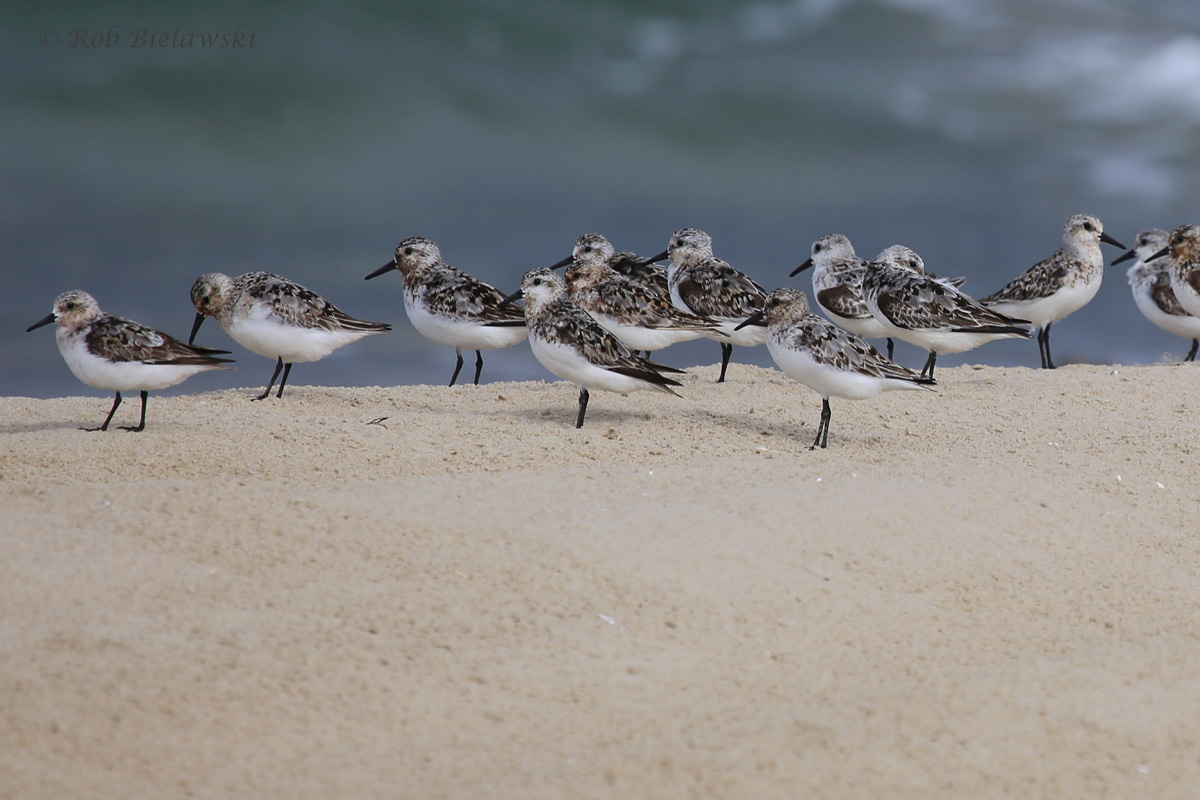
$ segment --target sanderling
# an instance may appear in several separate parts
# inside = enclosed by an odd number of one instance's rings
[[[718,331],[706,335],[719,341],[723,353],[718,383],[724,381],[734,345],[755,346],[765,342],[766,331],[758,325],[739,329],[739,324],[762,308],[767,293],[761,286],[726,262],[714,256],[711,237],[705,232],[692,228],[684,228],[673,233],[667,250],[648,260],[656,262],[669,257],[668,278],[671,301],[683,311],[712,320],[718,324]]]
[[[718,332],[716,322],[681,310],[672,303],[668,295],[617,272],[610,265],[614,247],[602,236],[594,233],[580,236],[574,249],[574,255],[565,275],[568,295],[604,327],[634,351],[644,351],[647,358],[655,351],[679,342],[688,341]]]
[[[767,298],[764,309],[743,322],[743,326],[765,326],[767,347],[774,361],[785,374],[819,393],[822,398],[822,410],[816,438],[810,448],[826,447],[831,415],[829,396],[858,400],[873,397],[885,391],[899,389],[927,389],[936,383],[933,378],[920,375],[889,360],[859,335],[841,328],[811,312],[805,294],[794,288],[775,289]]]
[[[519,306],[504,306],[505,294],[494,287],[456,268],[443,263],[439,247],[431,240],[421,237],[408,237],[398,244],[392,261],[365,277],[369,280],[396,268],[403,276],[403,295],[405,310],[415,329],[431,341],[455,348],[456,364],[449,386],[454,386],[463,365],[462,349],[476,350],[474,384],[478,385],[483,363],[481,350],[510,347],[524,340],[527,334],[524,316]]]
[[[1068,218],[1063,229],[1063,246],[1052,255],[1032,267],[998,291],[978,301],[1002,314],[1029,321],[1032,326],[1039,329],[1038,340],[1042,368],[1055,368],[1051,355],[1049,336],[1051,325],[1087,304],[1097,294],[1103,278],[1104,258],[1099,245],[1103,242],[1125,249],[1118,241],[1104,232],[1102,222],[1093,215],[1079,214]]]
[[[901,245],[893,245],[880,253],[876,260],[867,263],[863,286],[863,295],[868,308],[889,334],[929,351],[929,356],[920,374],[932,378],[938,354],[963,352],[994,340],[1006,338],[1029,338],[1030,332],[1021,326],[1027,321],[1006,316],[982,305],[958,289],[953,282],[925,273],[923,260],[915,252]]]
[[[591,389],[627,394],[637,390],[656,390],[679,396],[669,387],[682,385],[660,373],[665,372],[680,373],[684,371],[653,363],[636,355],[568,296],[564,279],[547,267],[525,273],[520,291],[506,299],[510,302],[523,295],[531,349],[536,358],[554,375],[580,385],[579,410],[575,427],[582,428]]]
[[[1159,229],[1148,229],[1138,235],[1133,248],[1111,262],[1112,266],[1135,257],[1135,263],[1126,271],[1134,299],[1139,309],[1148,320],[1164,330],[1193,340],[1185,361],[1193,361],[1200,346],[1200,318],[1189,313],[1180,303],[1171,285],[1171,261],[1169,254],[1167,231]]]
[[[885,326],[872,315],[863,298],[862,283],[866,268],[864,260],[856,255],[850,240],[842,234],[829,234],[819,238],[811,245],[811,256],[789,274],[794,277],[804,270],[812,268],[813,297],[817,304],[831,320],[843,328],[866,338],[886,337],[888,359],[893,357],[894,343]]]
[[[282,374],[276,397],[280,399],[294,363],[316,361],[328,355],[334,350],[369,335],[391,330],[390,324],[365,321],[349,316],[319,295],[288,279],[266,272],[250,272],[235,278],[218,272],[201,275],[192,286],[190,295],[197,312],[188,343],[193,342],[204,320],[210,316],[237,342],[254,353],[277,360],[272,376],[263,393],[252,399],[260,401],[269,395],[277,378]]]
[[[1179,227],[1173,231],[1169,239],[1168,247],[1159,252],[1158,256],[1169,255],[1171,262],[1171,284],[1178,300],[1185,310],[1194,315],[1200,316],[1200,225],[1190,224]]]
[[[1182,309],[1190,314],[1200,317],[1200,225],[1190,224],[1175,229],[1170,235],[1167,246],[1150,257],[1156,259],[1169,256],[1171,286]]]
[[[577,240],[571,255],[552,265],[549,269],[556,269],[570,265],[579,260],[581,256],[589,256],[593,260],[602,253],[607,265],[616,272],[638,283],[650,287],[668,298],[670,293],[666,270],[632,252],[617,252],[608,240],[599,233],[583,234]]]
[[[57,322],[57,345],[71,372],[84,383],[97,388],[116,391],[114,402],[103,424],[97,428],[83,429],[105,431],[122,401],[122,392],[139,391],[141,402],[140,423],[136,426],[122,426],[123,430],[138,432],[144,430],[148,392],[176,385],[197,373],[217,369],[227,369],[232,360],[214,357],[230,352],[190,345],[144,325],[101,311],[95,299],[85,291],[73,290],[56,297],[52,313],[27,328],[27,332]]]

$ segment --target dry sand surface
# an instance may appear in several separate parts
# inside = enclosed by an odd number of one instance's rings
[[[291,385],[282,400],[248,401],[261,388],[151,399],[145,433],[78,431],[103,420],[111,395],[52,399],[0,398],[0,542],[0,796],[15,798],[334,797],[447,798],[734,798],[1195,797],[1200,795],[1200,454],[1195,421],[1200,366],[942,369],[938,393],[897,392],[859,403],[834,400],[829,450],[810,452],[820,398],[777,372],[733,364],[728,384],[714,385],[715,367],[691,370],[680,398],[594,393],[585,428],[575,430],[576,390],[562,382],[449,387],[325,388]],[[113,424],[135,423],[138,399],[130,397]]]

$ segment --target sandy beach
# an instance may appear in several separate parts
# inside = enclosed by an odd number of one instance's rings
[[[810,451],[821,399],[777,371],[732,364],[727,384],[715,385],[716,367],[691,369],[677,397],[593,393],[585,428],[575,430],[576,389],[562,382],[342,388],[290,385],[282,400],[248,401],[262,386],[234,390],[169,397],[151,396],[145,433],[79,431],[102,422],[112,395],[80,387],[82,396],[57,399],[0,398],[0,540],[0,798],[351,797],[430,798],[734,798],[1195,797],[1200,790],[1200,459],[1193,420],[1200,365],[1068,366],[1055,371],[967,366],[940,370],[937,393],[897,392],[859,403],[834,400],[828,450]],[[113,425],[136,423],[137,397],[128,397]]]

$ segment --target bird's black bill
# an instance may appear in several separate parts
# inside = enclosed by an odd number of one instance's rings
[[[365,280],[369,280],[377,277],[393,269],[397,269],[397,264],[395,260],[393,260],[366,276],[365,275]]]
[[[504,308],[517,300],[521,299],[523,295],[523,290],[517,290],[517,291],[505,297],[503,301],[500,303],[499,308]]]
[[[51,313],[26,329],[26,332],[30,332],[34,330],[52,323],[55,322],[55,315]]]
[[[193,344],[197,333],[206,318],[206,317],[203,313],[197,312],[189,337],[188,342],[189,345]]]
[[[1126,247],[1117,240],[1106,233],[1102,232],[1100,236],[1101,241],[1117,247],[1124,250]]]
[[[796,268],[789,274],[789,277],[794,277],[801,272],[813,267],[813,263],[812,258],[809,258]]]
[[[660,253],[648,258],[644,259],[643,264],[649,264],[657,263],[667,259],[669,255],[669,250],[665,250]]]
[[[574,259],[574,255],[571,255],[550,266],[549,269],[554,270],[568,265],[572,263]]]
[[[1109,266],[1114,266],[1123,262],[1131,259],[1136,256],[1136,249],[1131,249],[1126,252],[1112,261]]]
[[[736,331],[751,325],[765,326],[765,310],[760,310],[737,325],[734,329]]]
[[[1148,261],[1157,259],[1166,256],[1170,254],[1170,247],[1166,247],[1151,256]]]

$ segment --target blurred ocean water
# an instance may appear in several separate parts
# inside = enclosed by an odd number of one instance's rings
[[[398,274],[363,282],[406,235],[437,240],[447,261],[511,291],[525,270],[559,260],[581,232],[601,231],[623,250],[659,251],[677,227],[698,226],[713,235],[717,253],[768,287],[811,284],[788,276],[820,234],[844,232],[867,257],[898,241],[917,250],[938,274],[967,276],[966,290],[982,297],[1058,247],[1063,219],[1077,211],[1098,214],[1109,233],[1129,245],[1141,229],[1200,221],[1200,20],[1185,0],[1138,2],[934,0],[796,0],[792,2],[450,2],[437,4],[209,6],[202,13],[181,3],[73,5],[0,12],[3,120],[0,124],[0,254],[6,290],[0,295],[0,394],[43,396],[89,392],[68,373],[47,330],[24,334],[62,290],[85,288],[107,309],[185,337],[194,314],[187,291],[201,272],[271,270],[298,280],[358,317],[394,323],[395,329],[293,371],[293,383],[375,384],[444,383],[453,367],[453,351],[424,341],[404,318]],[[1054,327],[1055,360],[1140,364],[1183,355],[1188,344],[1145,322],[1131,300],[1123,268],[1112,268],[1094,303]],[[201,331],[200,343],[235,351],[236,370],[195,377],[176,392],[264,385],[273,364],[238,347],[214,325]],[[486,354],[485,380],[549,378],[523,346]],[[944,361],[1037,366],[1033,342],[999,342]],[[699,341],[660,354],[680,367],[717,361],[717,345]],[[771,363],[764,348],[737,351],[734,362]],[[898,359],[916,366],[924,356],[901,345]]]

